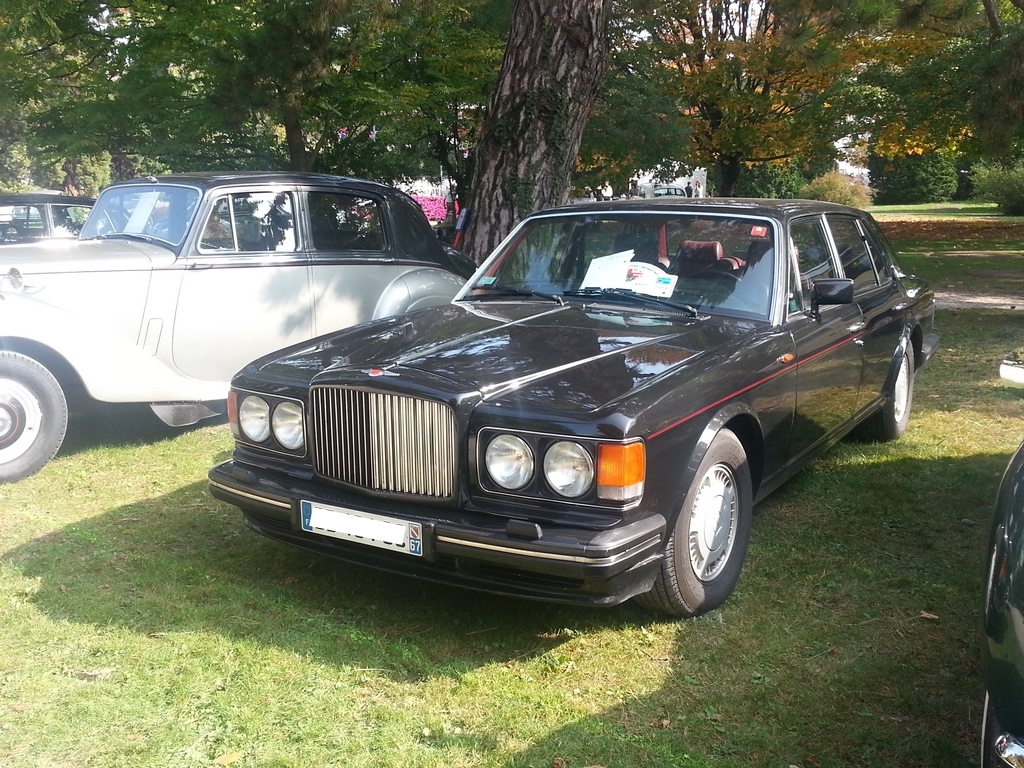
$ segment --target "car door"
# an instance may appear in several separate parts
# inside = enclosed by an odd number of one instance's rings
[[[811,288],[816,279],[841,277],[832,249],[824,219],[818,215],[795,219],[789,226],[792,279],[786,324],[794,340],[798,368],[796,410],[790,454],[790,462],[830,438],[851,419],[857,407],[863,356],[858,336],[864,326],[860,307],[855,303],[819,307],[816,314],[811,311]]]
[[[881,397],[904,326],[903,314],[907,306],[887,265],[891,260],[883,247],[883,240],[865,219],[830,213],[827,218],[845,276],[854,280],[854,300],[860,308],[865,326],[859,337],[863,344],[864,361],[858,407],[863,409]]]
[[[307,257],[300,245],[296,221],[296,193],[293,187],[263,187],[220,190],[209,196],[187,248],[174,322],[172,350],[175,367],[185,375],[200,379],[227,382],[239,368],[261,355],[313,336],[312,307]]]
[[[309,222],[309,240],[314,328],[317,335],[326,333],[373,319],[378,300],[392,282],[410,269],[409,265],[399,261],[381,201],[363,192],[324,188],[306,191],[306,206]]]

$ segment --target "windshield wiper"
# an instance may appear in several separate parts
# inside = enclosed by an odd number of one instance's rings
[[[474,291],[488,291],[514,297],[522,297],[537,298],[548,301],[552,301],[562,306],[566,305],[564,300],[561,296],[502,284],[492,284],[488,285],[476,284],[469,290]]]
[[[589,287],[564,291],[564,295],[588,298],[590,297],[603,299],[614,298],[626,300],[660,308],[670,309],[676,311],[684,311],[695,317],[701,317],[700,313],[693,305],[674,302],[668,299],[623,288],[605,288]]]
[[[139,240],[151,244],[158,242],[166,242],[152,236],[139,233],[123,232],[111,232],[93,236],[87,239],[111,239],[120,237]]]

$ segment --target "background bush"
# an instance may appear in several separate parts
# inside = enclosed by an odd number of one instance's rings
[[[1017,216],[1024,215],[1024,164],[1019,163],[1014,166],[1002,167],[976,166],[973,171],[974,182],[976,194],[979,199],[995,202],[1004,214]]]
[[[863,209],[871,205],[872,201],[872,194],[870,188],[862,181],[837,171],[831,171],[816,178],[801,188],[799,196],[808,199],[842,204]]]
[[[874,203],[880,205],[943,202],[950,200],[957,191],[958,181],[956,167],[952,160],[934,153],[928,154],[900,156],[891,159],[872,154],[869,158],[868,164],[871,187],[875,190]]]
[[[793,164],[782,166],[771,164],[762,164],[744,168],[741,173],[735,191],[736,197],[790,199],[798,197],[799,191],[808,181]]]

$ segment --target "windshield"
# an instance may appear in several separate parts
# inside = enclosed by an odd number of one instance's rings
[[[159,241],[175,246],[180,245],[184,238],[200,198],[200,192],[196,188],[162,184],[111,187],[102,192],[82,230],[80,237],[85,239],[118,235],[142,237]]]
[[[694,308],[702,312],[721,311],[743,317],[768,319],[775,276],[774,251],[776,228],[772,220],[713,213],[583,213],[542,217],[528,220],[464,294],[463,300],[499,299],[526,295],[564,297],[569,300],[630,302],[650,308]]]

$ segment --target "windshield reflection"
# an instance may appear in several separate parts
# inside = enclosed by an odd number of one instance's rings
[[[200,200],[200,192],[196,188],[161,184],[109,188],[102,192],[80,234],[80,239],[86,239],[119,235],[132,236],[155,240],[174,246],[181,245]]]
[[[577,215],[555,215],[529,220],[462,297],[467,300],[555,296],[588,303],[615,299],[617,304],[633,295],[638,306],[719,311],[759,319],[769,318],[775,272],[774,255],[776,228],[772,220],[706,213],[581,213]]]

